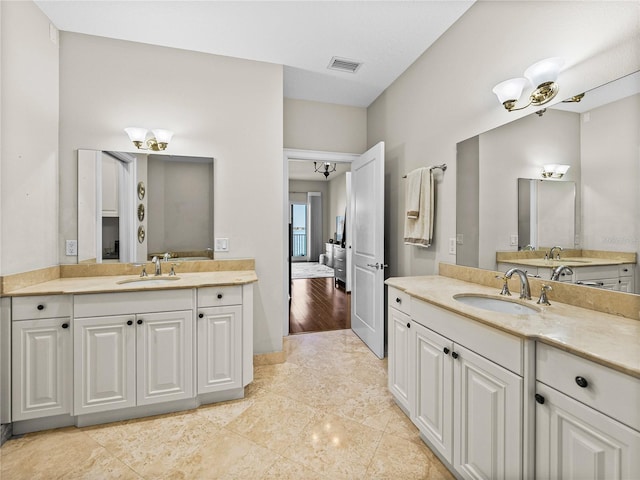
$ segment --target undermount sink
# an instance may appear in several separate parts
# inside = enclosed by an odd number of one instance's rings
[[[495,312],[519,315],[528,315],[540,313],[540,309],[533,306],[525,305],[515,300],[504,298],[490,297],[477,294],[458,294],[453,296],[455,300],[467,305]]]
[[[157,277],[152,276],[150,277],[141,277],[122,280],[117,282],[117,284],[133,284],[149,286],[156,285],[160,285],[181,279],[177,276],[173,276]]]

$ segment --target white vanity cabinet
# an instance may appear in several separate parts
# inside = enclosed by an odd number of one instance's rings
[[[410,309],[410,298],[406,293],[389,286],[388,291],[388,386],[397,403],[409,416],[411,411],[410,402],[411,397],[409,391],[410,331],[411,326]]]
[[[12,408],[11,421],[17,421],[66,414],[71,412],[72,382],[72,354],[71,297],[62,295],[46,296],[13,297],[12,302]]]
[[[193,380],[193,366],[194,349],[193,316],[194,294],[192,289],[139,292],[74,295],[74,416],[136,406],[186,399],[194,397]]]
[[[537,345],[536,366],[536,478],[561,479],[576,479],[587,478],[597,480],[636,479],[640,477],[640,380],[541,343]]]
[[[414,298],[410,298],[409,357],[405,360],[398,332],[403,332],[400,322],[393,319],[393,315],[399,316],[391,306],[396,292],[390,289],[389,300],[389,385],[396,400],[400,403],[396,385],[402,376],[396,371],[403,361],[407,362],[409,406],[411,420],[419,429],[422,437],[456,472],[461,478],[472,479],[502,478],[515,479],[524,477],[524,437],[523,402],[524,348],[522,339],[486,326]]]
[[[243,301],[242,286],[226,286],[222,287],[207,287],[198,289],[197,330],[197,393],[202,394],[243,387],[242,355],[243,349],[243,322],[242,305]]]

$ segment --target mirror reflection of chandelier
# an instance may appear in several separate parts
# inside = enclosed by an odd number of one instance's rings
[[[314,162],[314,164],[315,172],[323,174],[327,180],[330,173],[336,171],[336,163],[334,163],[332,167],[330,162]]]

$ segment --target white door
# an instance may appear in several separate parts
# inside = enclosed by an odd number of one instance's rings
[[[193,336],[192,331],[193,311],[176,311],[170,312],[140,314],[136,315],[137,335],[137,405],[143,405],[189,398],[193,397],[192,364]]]
[[[379,358],[384,358],[385,331],[384,318],[384,142],[380,142],[352,162],[352,183],[351,218],[353,223],[352,240],[347,239],[352,250],[352,287],[351,320],[352,329]]]
[[[134,315],[121,315],[119,316],[97,317],[74,320],[74,415],[78,415],[135,406],[136,396],[135,320]]]
[[[197,329],[198,343],[197,389],[199,394],[242,387],[242,309],[241,305],[203,308],[198,309],[198,325]]]
[[[72,351],[70,322],[69,318],[48,319],[13,322],[12,381],[12,395],[13,421],[70,413]]]

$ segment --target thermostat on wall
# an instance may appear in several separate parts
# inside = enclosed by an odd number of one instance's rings
[[[216,238],[215,241],[215,246],[214,250],[217,252],[225,252],[229,251],[229,239],[227,238]]]

